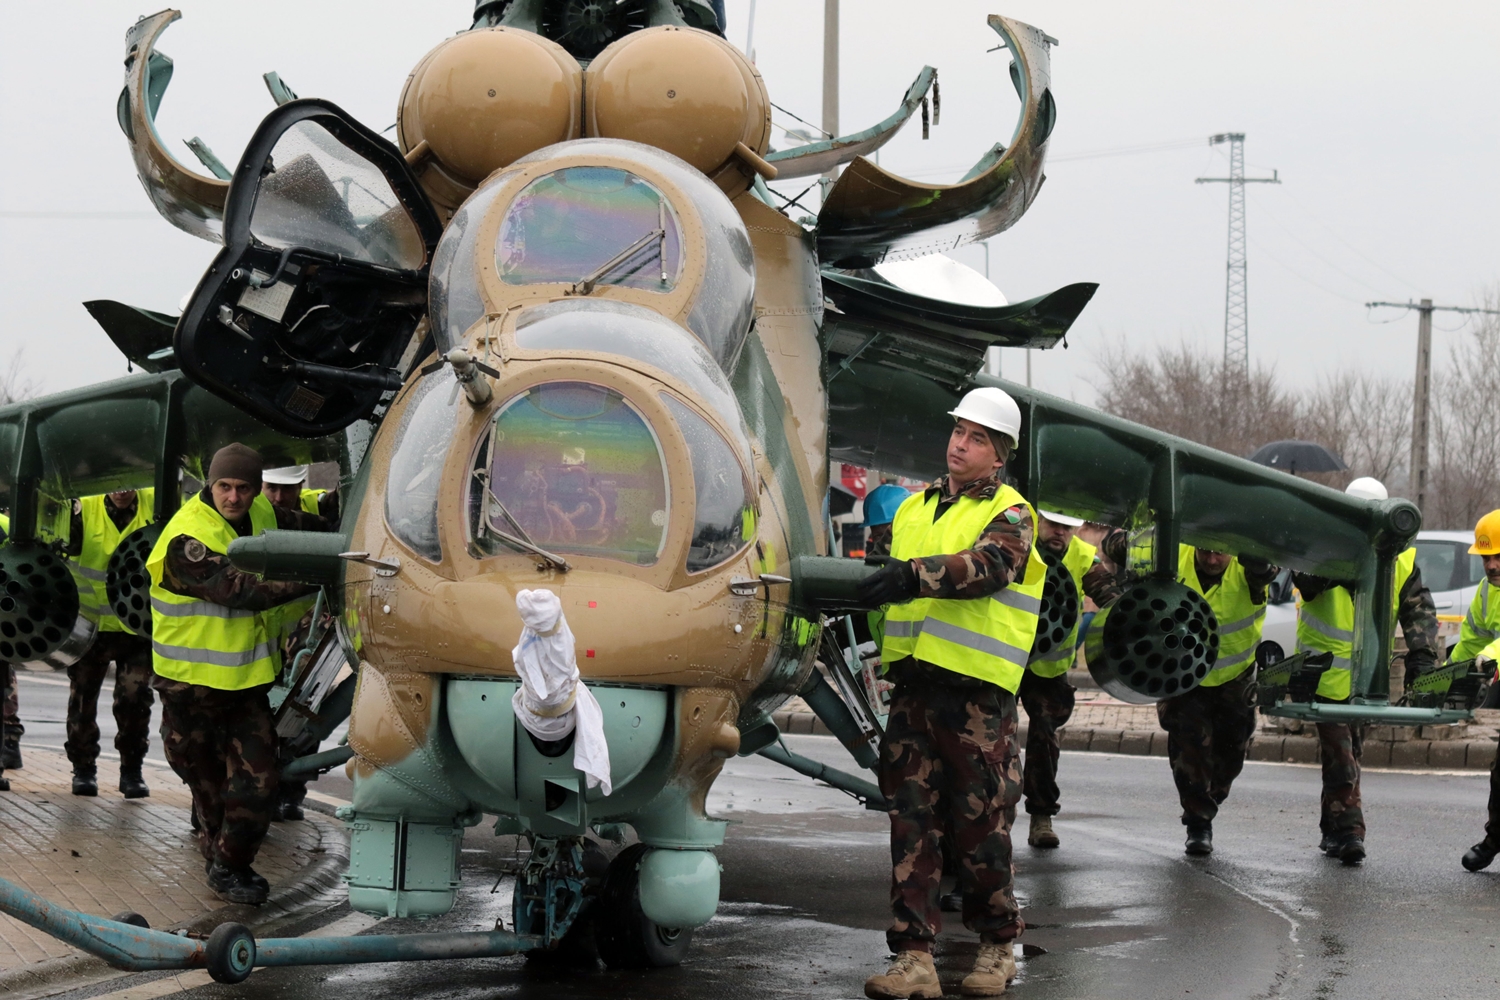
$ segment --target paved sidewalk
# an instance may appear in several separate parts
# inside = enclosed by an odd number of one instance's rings
[[[117,761],[100,756],[98,798],[75,797],[71,793],[71,768],[61,751],[22,743],[25,769],[5,771],[12,791],[0,794],[0,875],[55,903],[95,915],[110,916],[129,910],[143,914],[153,928],[214,925],[229,918],[252,924],[286,918],[313,903],[336,882],[347,861],[347,845],[340,822],[309,810],[307,821],[273,825],[255,866],[272,884],[272,899],[264,908],[228,907],[208,889],[189,823],[191,800],[186,788],[171,770],[149,759],[144,774],[152,792],[149,798],[125,801],[117,790]],[[76,950],[8,916],[0,915],[0,996],[12,995],[16,971],[78,957]],[[67,975],[81,971],[66,961],[56,971]]]
[[[1477,710],[1474,722],[1449,726],[1371,726],[1366,732],[1362,763],[1367,767],[1426,768],[1445,770],[1488,770],[1494,763],[1500,731],[1500,710]],[[1166,757],[1166,734],[1158,723],[1155,705],[1128,705],[1098,691],[1080,690],[1073,717],[1059,733],[1062,749]],[[1311,724],[1261,716],[1248,753],[1251,760],[1315,763],[1319,760],[1318,740]],[[803,699],[793,698],[771,717],[782,732],[798,734],[830,734],[828,728],[808,709]],[[1026,738],[1027,720],[1022,710],[1018,735],[1023,745]]]

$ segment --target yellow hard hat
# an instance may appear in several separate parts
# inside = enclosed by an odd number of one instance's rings
[[[1480,555],[1491,555],[1500,554],[1500,510],[1493,510],[1480,518],[1475,527],[1475,540],[1468,553]]]

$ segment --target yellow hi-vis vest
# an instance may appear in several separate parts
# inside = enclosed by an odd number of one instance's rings
[[[888,665],[908,656],[969,676],[993,683],[1014,694],[1020,683],[1036,632],[1046,567],[1033,546],[1023,578],[987,597],[970,599],[918,598],[907,603],[887,605],[881,663]],[[960,496],[940,519],[933,521],[939,497],[918,492],[901,504],[893,523],[892,558],[909,559],[957,553],[970,549],[987,526],[1006,509],[1020,504],[1031,518],[1034,537],[1036,518],[1034,510],[1012,487],[1002,486],[990,501]]]
[[[1332,667],[1323,673],[1316,694],[1334,701],[1348,701],[1352,692],[1352,656],[1355,622],[1353,597],[1344,586],[1332,586],[1313,600],[1302,603],[1298,613],[1297,636],[1297,652],[1331,652],[1334,656]],[[1391,617],[1394,628],[1400,592],[1410,577],[1415,563],[1416,551],[1414,547],[1403,551],[1396,559]]]
[[[80,614],[97,624],[99,632],[122,632],[126,630],[117,617],[111,613],[106,590],[107,568],[109,559],[124,537],[152,521],[155,489],[137,490],[135,514],[124,529],[117,529],[108,511],[108,498],[103,495],[85,497],[80,500],[83,537],[79,555],[69,559],[69,566],[77,585],[80,601]]]
[[[309,489],[305,489],[300,492],[300,507],[304,512],[316,515],[320,514],[319,499],[328,491]]]
[[[1459,641],[1449,658],[1449,662],[1456,662],[1481,656],[1500,661],[1500,590],[1485,580],[1479,584],[1467,615],[1460,627]]]
[[[171,519],[148,557],[147,566],[151,579],[153,666],[156,674],[173,680],[223,690],[239,690],[273,682],[280,668],[280,654],[272,632],[275,608],[270,614],[232,608],[173,592],[163,586],[165,555],[172,539],[188,534],[222,556],[239,534],[213,507],[194,494]],[[249,509],[253,534],[257,535],[276,526],[275,514],[270,502],[258,494]]]
[[[1078,634],[1078,624],[1082,617],[1083,578],[1095,562],[1097,548],[1074,535],[1060,560],[1072,577],[1079,594],[1079,615],[1065,641],[1044,654],[1035,654],[1026,667],[1039,677],[1048,678],[1062,675],[1071,667],[1075,659]]]
[[[1215,664],[1199,685],[1209,687],[1220,686],[1238,677],[1253,663],[1255,649],[1260,641],[1266,604],[1253,602],[1243,567],[1237,558],[1232,559],[1219,583],[1204,592],[1199,581],[1195,560],[1195,548],[1188,545],[1179,545],[1179,581],[1206,598],[1216,617],[1220,642]]]

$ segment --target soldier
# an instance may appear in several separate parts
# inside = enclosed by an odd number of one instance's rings
[[[1023,777],[1025,808],[1029,816],[1028,845],[1045,849],[1058,848],[1060,841],[1052,826],[1052,819],[1060,810],[1060,794],[1056,780],[1060,749],[1057,731],[1069,721],[1075,705],[1075,691],[1066,676],[1075,659],[1080,626],[1076,621],[1066,640],[1045,652],[1034,649],[1017,693],[1029,719]],[[1077,536],[1077,529],[1085,523],[1082,519],[1039,508],[1036,550],[1049,567],[1060,562],[1066,567],[1081,595],[1091,598],[1101,608],[1119,595],[1120,589],[1114,574],[1097,559],[1097,548]],[[1126,533],[1116,531],[1122,543]]]
[[[1168,734],[1168,758],[1183,810],[1182,821],[1187,829],[1185,852],[1193,856],[1212,853],[1212,821],[1243,766],[1255,722],[1256,685],[1253,664],[1265,614],[1266,589],[1279,571],[1264,560],[1180,545],[1178,580],[1206,598],[1216,617],[1220,642],[1216,662],[1197,688],[1157,703],[1158,722]]]
[[[1364,844],[1365,830],[1359,781],[1364,725],[1317,723],[1322,769],[1321,826],[1322,838],[1318,849],[1350,866],[1360,864],[1366,855]],[[1293,580],[1301,596],[1297,629],[1298,651],[1329,652],[1334,656],[1332,667],[1323,674],[1315,695],[1320,702],[1347,703],[1351,697],[1351,671],[1355,623],[1353,595],[1347,587],[1309,574],[1293,574]],[[1408,547],[1396,560],[1394,587],[1395,600],[1394,617],[1399,620],[1407,643],[1405,674],[1407,683],[1435,665],[1439,630],[1435,604],[1415,562],[1416,548]],[[1363,476],[1345,487],[1348,494],[1368,500],[1387,500],[1387,491],[1378,480]]]
[[[300,509],[308,513],[322,515],[336,530],[339,520],[339,494],[335,491],[309,489],[305,486],[309,469],[308,465],[296,465],[264,470],[262,492],[273,505],[293,510]]]
[[[110,611],[106,591],[106,571],[110,557],[123,538],[151,521],[154,490],[120,491],[73,501],[65,548],[80,595],[80,613],[97,624],[98,633],[90,648],[67,671],[70,683],[66,727],[65,749],[73,769],[72,794],[82,796],[98,795],[96,763],[100,747],[100,733],[96,718],[98,697],[110,662],[116,666],[112,708],[118,729],[114,743],[120,758],[119,792],[127,799],[150,796],[141,768],[148,747],[151,710],[151,648],[149,640],[129,632]]]
[[[274,528],[326,531],[326,521],[315,515],[273,507],[261,494],[262,461],[256,451],[235,442],[214,454],[204,490],[188,499],[172,518],[148,557],[153,613],[153,685],[163,701],[162,737],[167,760],[193,792],[195,828],[211,889],[228,902],[260,904],[268,894],[268,882],[251,867],[268,827],[277,789],[277,746],[267,693],[281,666],[280,651],[273,640],[278,606],[312,592],[311,585],[264,580],[234,568],[225,554],[232,541]]]
[[[308,468],[305,464],[265,470],[262,474],[262,493],[273,506],[284,509],[322,515],[331,522],[336,522],[338,515],[338,495],[333,492],[304,489]],[[303,621],[315,607],[315,596],[307,596],[288,603],[276,610],[279,626],[276,635],[285,655],[293,655]],[[278,797],[272,813],[272,821],[302,821],[305,817],[303,806],[307,792],[307,780],[285,780],[280,783]],[[292,740],[279,740],[279,760],[283,763],[317,751],[318,746],[305,732]]]
[[[1494,679],[1496,660],[1500,660],[1500,510],[1494,510],[1483,516],[1476,524],[1474,542],[1468,552],[1482,557],[1486,580],[1479,585],[1467,615],[1460,628],[1460,638],[1450,657],[1451,663],[1473,658]],[[1486,836],[1463,855],[1461,863],[1466,870],[1476,872],[1488,867],[1500,851],[1500,753],[1491,768]]]
[[[1036,515],[1025,499],[1002,481],[1003,468],[1019,437],[1020,411],[1013,399],[997,388],[979,388],[967,394],[952,415],[956,420],[947,449],[948,474],[902,504],[894,518],[891,558],[860,585],[860,598],[870,608],[888,604],[881,658],[895,684],[881,755],[880,785],[890,803],[893,923],[886,936],[895,957],[887,972],[867,979],[864,992],[871,998],[939,997],[943,992],[930,954],[942,921],[938,896],[946,837],[959,861],[964,925],[980,935],[979,957],[960,988],[969,996],[999,996],[1016,974],[1013,943],[1025,928],[1014,896],[1010,829],[1021,794],[1015,696],[1036,631],[1045,567],[1032,549]]]

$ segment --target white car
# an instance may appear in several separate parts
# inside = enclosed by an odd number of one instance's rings
[[[1481,557],[1467,552],[1473,540],[1473,533],[1465,531],[1420,531],[1413,543],[1417,551],[1417,563],[1423,582],[1430,589],[1439,616],[1462,616],[1466,614],[1478,586],[1485,578]],[[1296,650],[1297,603],[1287,570],[1272,584],[1261,639],[1276,641],[1288,655]],[[1449,649],[1457,642],[1457,626],[1447,622],[1441,630]]]

